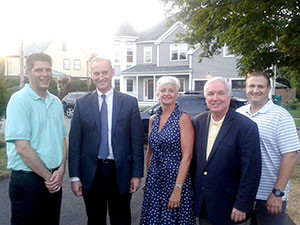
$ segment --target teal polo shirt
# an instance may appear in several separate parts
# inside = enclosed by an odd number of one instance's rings
[[[25,140],[29,141],[30,145],[44,164],[49,169],[53,169],[59,166],[62,162],[63,141],[66,136],[66,132],[64,124],[64,114],[61,102],[58,98],[47,91],[47,98],[45,99],[36,94],[30,86],[26,85],[23,89],[13,94],[10,99],[7,108],[7,112],[5,134],[5,138],[7,145],[8,169],[15,170],[32,171],[23,161],[16,150],[15,141],[18,140]]]

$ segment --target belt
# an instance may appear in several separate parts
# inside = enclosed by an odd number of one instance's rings
[[[12,170],[12,172],[17,173],[30,174],[34,174],[34,172],[32,171],[16,170]],[[60,167],[57,167],[53,169],[48,169],[51,174],[59,168]]]
[[[110,159],[100,159],[99,157],[98,161],[99,163],[108,164],[114,164],[114,160]]]

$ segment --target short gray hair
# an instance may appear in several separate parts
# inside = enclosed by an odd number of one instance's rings
[[[157,81],[157,85],[158,89],[163,86],[170,84],[174,85],[177,92],[178,92],[181,86],[179,79],[173,76],[164,76],[160,77]]]
[[[204,87],[204,95],[206,98],[206,90],[208,87],[208,85],[212,83],[217,81],[221,81],[225,83],[228,91],[228,96],[231,97],[231,85],[225,78],[221,77],[214,77],[209,79],[208,79],[205,84]]]

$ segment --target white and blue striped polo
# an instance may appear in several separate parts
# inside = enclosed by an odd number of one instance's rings
[[[278,173],[282,158],[282,155],[288,153],[300,150],[300,144],[293,118],[285,109],[275,104],[270,100],[255,114],[251,114],[250,109],[250,104],[237,109],[237,111],[247,116],[257,123],[259,131],[262,160],[262,173],[256,199],[263,200],[267,200],[272,190],[277,179]],[[285,193],[282,200],[287,200],[289,191],[289,181],[284,191]]]

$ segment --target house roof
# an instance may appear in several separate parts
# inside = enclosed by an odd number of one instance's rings
[[[30,54],[44,52],[49,46],[52,42],[53,41],[49,41],[47,42],[39,42],[25,43],[24,48],[24,55],[27,56],[32,55]]]
[[[188,72],[190,71],[189,66],[159,66],[159,67],[155,64],[141,64],[129,68],[123,71],[122,70],[122,74],[143,73],[149,73],[166,72]]]
[[[167,20],[165,20],[161,22],[153,27],[146,30],[142,32],[138,33],[139,38],[140,37],[138,41],[148,41],[153,40],[153,41],[157,39],[167,31],[169,27],[167,23]]]
[[[115,36],[122,36],[137,37],[138,35],[137,33],[131,24],[127,22],[123,22],[125,23],[122,23],[120,27],[118,29],[115,34]]]

